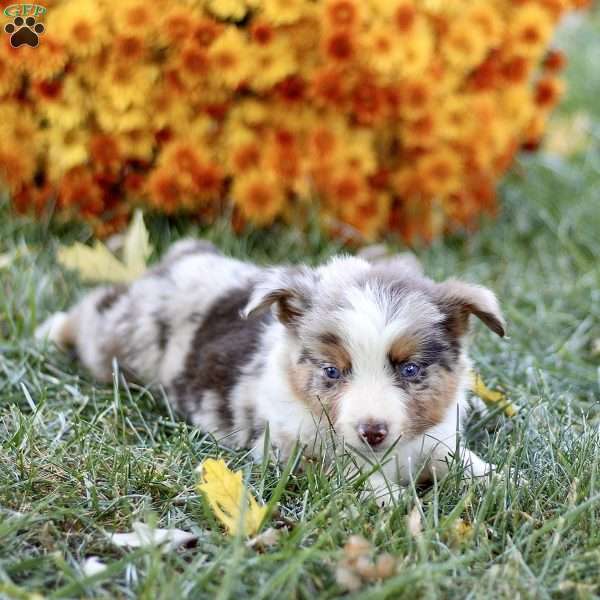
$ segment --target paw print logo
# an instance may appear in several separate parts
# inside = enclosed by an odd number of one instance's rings
[[[10,42],[12,47],[16,48],[23,45],[27,45],[34,48],[39,45],[39,35],[44,34],[45,28],[42,23],[37,23],[35,18],[31,16],[24,19],[20,16],[16,16],[13,23],[8,23],[4,29],[7,34],[10,34]]]

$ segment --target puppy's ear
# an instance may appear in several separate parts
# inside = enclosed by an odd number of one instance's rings
[[[451,279],[437,285],[442,310],[455,319],[459,334],[466,333],[469,315],[474,313],[488,328],[501,337],[505,336],[506,324],[497,299],[494,293],[489,289],[483,286],[468,283],[453,279]]]
[[[243,318],[248,318],[253,315],[259,314],[271,308],[278,319],[289,328],[295,329],[299,321],[312,304],[312,299],[317,280],[317,276],[313,269],[305,267],[295,268],[277,268],[268,270],[256,285],[245,308],[242,312]]]

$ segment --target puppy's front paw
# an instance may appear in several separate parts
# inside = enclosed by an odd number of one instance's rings
[[[51,316],[37,328],[34,335],[36,340],[43,342],[51,342],[62,348],[68,345],[69,341],[68,328],[69,318],[66,312],[57,312]]]
[[[375,500],[378,506],[383,508],[394,504],[402,488],[396,484],[393,484],[380,474],[375,474],[368,479],[365,483],[365,488],[360,495],[361,501],[366,501]]]
[[[466,449],[464,455],[461,457],[463,464],[465,475],[469,478],[482,478],[497,472],[497,468],[495,465],[486,462],[480,458],[474,453]]]

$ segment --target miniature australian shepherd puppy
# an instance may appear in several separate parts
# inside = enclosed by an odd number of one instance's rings
[[[67,313],[56,313],[37,332],[38,337],[48,339],[64,348],[72,346],[81,361],[99,381],[111,381],[114,357],[124,371],[145,384],[163,386],[173,406],[193,424],[234,446],[251,447],[258,459],[264,451],[266,434],[277,455],[285,461],[299,441],[306,455],[320,455],[345,446],[354,449],[359,465],[382,463],[368,479],[380,502],[389,500],[395,486],[405,484],[413,477],[423,480],[443,476],[452,460],[462,460],[466,475],[480,477],[492,468],[473,453],[457,446],[457,434],[465,407],[470,365],[465,345],[471,313],[502,337],[506,328],[495,295],[487,288],[451,279],[437,284],[424,276],[414,256],[367,260],[349,256],[335,257],[319,267],[295,266],[265,268],[223,256],[207,241],[184,240],[174,245],[163,260],[133,284],[97,288]]]

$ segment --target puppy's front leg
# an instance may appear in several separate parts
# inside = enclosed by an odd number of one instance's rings
[[[452,452],[446,447],[441,444],[435,448],[429,461],[422,473],[421,480],[432,480],[433,478],[440,479],[447,475],[450,465],[453,460],[459,460],[462,466],[466,478],[472,478],[472,479],[484,477],[496,470],[495,466],[484,461],[473,452],[461,446],[458,451],[458,455],[454,452]]]
[[[382,507],[391,505],[395,497],[397,497],[402,487],[391,481],[380,472],[377,472],[370,476],[365,483],[365,488],[361,496],[365,500],[374,498],[377,504]]]

